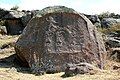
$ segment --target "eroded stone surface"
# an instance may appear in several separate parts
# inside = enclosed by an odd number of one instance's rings
[[[96,67],[88,63],[80,63],[78,64],[67,64],[65,71],[65,76],[71,76],[79,74],[91,74],[91,71],[98,70]],[[94,73],[93,72],[93,74],[94,74]]]
[[[101,35],[98,33],[96,29],[86,17],[81,14],[75,13],[74,11],[72,12],[68,12],[63,10],[70,10],[67,8],[59,7],[55,8],[53,7],[54,10],[53,11],[49,13],[49,12],[42,16],[40,15],[39,17],[38,15],[32,19],[24,30],[21,36],[18,40],[15,47],[17,55],[21,58],[20,59],[26,63],[27,62],[31,68],[32,69],[36,72],[44,71],[47,72],[56,72],[65,71],[66,64],[69,63],[77,64],[81,62],[85,62],[93,64],[98,67],[103,68],[104,66],[105,50],[104,43],[103,43]],[[55,13],[54,11],[55,9]],[[58,9],[58,13],[57,11]]]

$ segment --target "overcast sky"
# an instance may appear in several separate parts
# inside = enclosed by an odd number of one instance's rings
[[[60,5],[69,7],[74,9],[79,12],[89,14],[98,14],[103,12],[107,12],[107,11],[116,13],[120,14],[120,0],[0,0],[0,7],[3,8],[9,9],[14,6],[17,5],[21,8],[18,9],[23,10],[21,9],[29,10],[33,10],[38,9],[40,10],[48,6]]]

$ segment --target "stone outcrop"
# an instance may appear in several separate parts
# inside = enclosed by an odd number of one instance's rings
[[[110,18],[103,18],[101,21],[101,27],[105,28],[109,28],[114,25],[120,23],[120,19]]]
[[[21,21],[23,25],[24,26],[28,25],[27,24],[34,15],[34,13],[29,11],[24,11],[24,15],[21,17]]]
[[[0,20],[2,18],[10,12],[4,9],[1,9],[0,7]]]
[[[85,14],[86,17],[97,27],[101,27],[101,22],[98,16],[99,15],[87,15]]]
[[[9,11],[9,13],[8,14],[4,16],[3,20],[5,20],[5,24],[7,29],[8,34],[13,34],[11,35],[18,34],[22,33],[22,31],[24,28],[24,27],[22,23],[21,18],[24,14],[23,12],[15,11]]]
[[[113,32],[108,34],[106,40],[106,44],[111,48],[116,48],[120,47],[120,31],[115,31],[117,32]]]
[[[72,9],[64,7],[65,6],[56,6],[52,7],[48,7],[39,12],[36,16],[32,18],[24,30],[22,34],[16,43],[15,48],[17,54],[23,63],[20,64],[24,64],[28,63],[29,67],[34,71],[32,72],[56,72],[65,71],[66,66],[67,68],[66,64],[70,63],[73,64],[78,64],[82,62],[86,62],[87,63],[92,64],[97,67],[102,68],[104,67],[105,56],[106,54],[105,47],[101,36],[93,25],[89,20],[88,18],[87,18],[83,15],[78,13]]]
[[[98,15],[85,15],[93,24],[98,23],[96,22],[100,23],[100,19],[99,19]]]
[[[110,48],[109,51],[108,55],[108,59],[118,62],[120,62],[120,48]]]
[[[106,41],[106,47],[108,51],[108,59],[109,59],[120,62],[120,31],[116,31],[116,32],[109,33],[107,36]]]
[[[109,14],[109,16],[95,15],[90,15],[84,14],[96,27],[101,28],[109,28],[115,25],[120,23],[120,16],[119,18],[120,15],[117,14],[116,16],[115,14],[110,16]],[[112,14],[112,13],[111,12],[111,14]]]
[[[29,11],[22,11],[8,10],[0,9],[0,20],[3,21],[1,20],[5,21],[4,26],[6,26],[7,30],[7,34],[15,35],[13,34],[17,35],[15,34],[21,34],[23,30],[27,24],[34,15],[33,16],[33,12]]]
[[[88,63],[80,63],[78,64],[67,64],[67,66],[65,70],[65,76],[72,76],[78,74],[93,74],[96,73],[92,71],[96,70],[100,70],[98,69],[94,66]]]

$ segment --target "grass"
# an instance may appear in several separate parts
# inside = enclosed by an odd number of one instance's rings
[[[108,33],[119,31],[120,33],[120,24],[115,24],[117,25],[114,25],[109,28],[98,28],[98,32],[99,31],[105,34],[110,34]]]
[[[14,42],[18,39],[19,36],[14,35],[16,36],[6,36],[8,35],[4,36],[0,35],[0,47],[4,44],[6,44]]]
[[[15,42],[18,38],[19,36],[14,35],[16,36],[11,36],[3,35],[5,36],[0,35],[0,47],[5,44],[7,44]],[[15,53],[14,48],[12,46],[9,48],[7,48],[0,50],[0,58],[7,57]]]

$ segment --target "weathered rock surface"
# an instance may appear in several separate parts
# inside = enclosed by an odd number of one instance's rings
[[[25,14],[23,12],[17,11],[9,11],[9,13],[8,14],[4,16],[3,20],[5,20],[5,24],[7,29],[8,34],[12,34],[12,35],[16,34],[20,34],[24,28],[23,23],[22,25],[21,17]]]
[[[8,11],[10,12],[2,18],[4,19],[8,19],[21,18],[24,14],[24,13],[20,11],[10,10],[12,11]]]
[[[77,74],[91,74],[91,73],[93,70],[98,70],[96,67],[88,63],[79,63],[79,64],[67,64],[67,66],[65,70],[65,76],[72,76]],[[92,73],[92,74],[94,74]]]
[[[5,15],[9,13],[10,12],[4,9],[1,9],[0,7],[0,19],[5,16]]]
[[[25,11],[23,16],[21,17],[21,21],[24,27],[25,26],[27,25],[27,24],[33,16],[33,14],[34,13]]]
[[[101,22],[98,16],[99,15],[84,15],[97,27],[101,27]]]
[[[61,6],[56,6],[58,7],[48,7],[44,9],[33,18],[30,21],[27,26],[24,30],[21,36],[16,43],[15,49],[17,54],[21,60],[25,63],[28,63],[30,68],[34,71],[37,72],[56,72],[65,71],[66,65],[66,64],[70,63],[74,64],[78,64],[82,62],[86,62],[94,65],[100,68],[103,68],[104,66],[105,57],[106,53],[104,43],[103,43],[101,35],[98,33],[96,29],[88,19],[84,15],[80,14],[79,14],[72,9]]]
[[[110,18],[103,18],[101,21],[101,26],[104,28],[109,28],[114,25],[120,23],[120,19]]]
[[[23,30],[27,24],[33,16],[32,12],[28,12],[26,11],[24,12],[20,11],[11,10],[7,11],[7,13],[3,16],[1,14],[0,15],[1,16],[3,17],[1,19],[4,20],[5,20],[5,24],[4,25],[6,26],[7,30],[7,34],[10,34],[15,35],[13,34],[17,35],[15,34],[21,34]]]
[[[108,57],[111,61],[112,60],[119,62],[120,62],[120,48],[112,48],[109,50]]]
[[[120,31],[116,31],[116,32],[109,33],[107,36],[106,41],[106,46],[108,53],[108,59],[114,60],[115,61],[120,62]]]
[[[90,20],[94,25],[96,22],[100,23],[100,19],[99,19],[98,15],[85,15],[89,18],[87,19],[91,19]]]
[[[120,47],[120,39],[118,38],[112,37],[108,37],[108,40],[106,41],[111,48],[114,47]]]
[[[116,31],[118,32],[113,32],[107,35],[107,37],[106,42],[109,47],[112,48],[120,47],[120,31]]]

